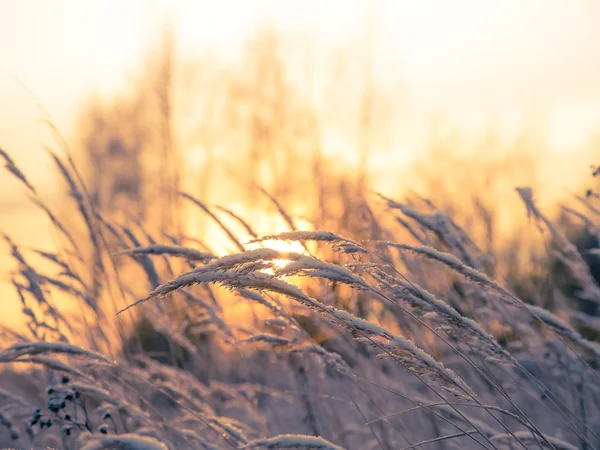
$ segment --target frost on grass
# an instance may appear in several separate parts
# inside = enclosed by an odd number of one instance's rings
[[[240,273],[239,269],[213,272],[197,271],[187,273],[168,283],[159,286],[145,297],[128,306],[119,312],[120,313],[130,308],[138,305],[154,298],[164,296],[181,288],[198,284],[207,283],[219,284],[232,289],[243,289],[277,293],[311,303],[310,299],[303,294],[301,290],[294,286],[281,280],[275,279],[262,272]],[[258,266],[257,269],[263,268]]]
[[[305,242],[308,241],[325,242],[331,245],[334,249],[342,251],[345,253],[366,253],[366,249],[362,246],[354,241],[343,238],[336,234],[328,231],[293,231],[267,235],[250,241],[252,243],[270,240],[293,241]]]
[[[513,433],[514,436],[506,433],[504,434],[497,434],[489,438],[493,441],[508,442],[513,446],[516,447],[515,437],[522,441],[524,443],[533,447],[539,448],[540,442],[544,449],[545,448],[557,450],[576,450],[579,448],[562,440],[545,434],[544,437],[548,442],[541,441],[532,436],[532,434],[526,431],[518,431]]]
[[[531,305],[526,305],[533,315],[548,325],[560,335],[572,341],[593,354],[596,358],[600,358],[600,344],[587,340],[578,332],[558,317],[547,310],[537,306]]]
[[[484,330],[477,322],[462,315],[455,309],[442,300],[415,283],[409,283],[400,279],[393,278],[383,271],[375,267],[372,273],[374,277],[380,284],[381,288],[395,298],[402,299],[438,327],[457,339],[461,342],[467,343],[479,350],[489,359],[508,360],[510,356],[489,333]]]
[[[350,329],[364,334],[364,341],[383,351],[381,356],[388,357],[403,365],[408,371],[426,379],[431,379],[443,389],[460,397],[467,397],[474,398],[475,394],[470,386],[450,369],[446,368],[443,364],[421,349],[410,340],[391,333],[379,325],[354,316],[346,312],[330,308],[333,315],[345,324]]]
[[[327,450],[344,450],[344,448],[333,444],[330,442],[320,437],[288,434],[268,438],[264,438],[251,441],[243,449],[250,449],[264,448],[269,449],[304,449]]]
[[[238,344],[242,344],[247,343],[245,344],[260,342],[277,346],[281,346],[290,345],[294,343],[288,339],[278,336],[270,334],[264,333],[260,333],[262,334],[257,334],[250,337],[237,342]]]
[[[384,245],[406,250],[433,260],[439,261],[462,275],[472,281],[498,290],[509,295],[511,295],[489,278],[486,274],[466,265],[459,259],[453,255],[448,253],[442,252],[432,247],[424,246],[415,246],[390,242],[380,242],[377,243]]]
[[[259,271],[262,265],[254,266],[259,258],[272,258],[275,253],[266,249],[259,249],[228,257],[222,258],[194,271],[187,273],[168,283],[158,287],[147,296],[134,303],[130,307],[194,284],[215,283],[231,288],[240,288],[282,294],[300,302],[304,306],[350,330],[358,340],[364,340],[383,351],[382,356],[387,356],[404,366],[408,371],[421,377],[433,380],[446,390],[458,396],[475,397],[474,391],[460,377],[407,339],[397,336],[380,326],[342,310],[326,305],[308,296],[300,288]],[[346,268],[322,262],[315,258],[299,254],[293,254],[292,270],[281,269],[284,274],[295,273],[307,274],[314,270],[319,276],[369,290],[369,285]]]
[[[287,264],[282,268],[277,269],[275,274],[278,276],[290,276],[295,275],[308,276],[328,279],[328,280],[349,285],[359,289],[369,289],[370,287],[366,282],[347,268],[334,264],[324,262],[311,256],[297,255],[291,263]]]
[[[140,247],[124,250],[116,254],[119,255],[165,255],[179,257],[187,259],[191,261],[199,261],[203,262],[215,259],[214,255],[185,247],[161,245],[155,244],[144,247]]]
[[[112,362],[100,354],[73,345],[62,343],[33,342],[35,343],[17,344],[0,352],[0,362],[8,362],[13,361],[22,356],[27,355],[31,356],[46,353],[52,353],[67,354],[77,356],[84,356],[109,364]]]
[[[80,450],[107,450],[111,449],[130,450],[168,450],[167,445],[153,438],[148,437],[136,434],[122,434],[122,435],[91,438]]]
[[[386,201],[389,209],[398,209],[405,215],[415,221],[425,229],[431,231],[436,234],[441,241],[446,245],[469,266],[477,270],[482,270],[481,264],[472,254],[469,248],[474,248],[479,251],[474,243],[462,229],[456,225],[452,219],[442,212],[435,208],[431,202],[426,200],[426,203],[436,211],[430,214],[424,214],[409,206],[394,201],[380,194],[379,196]],[[427,238],[418,236],[410,226],[406,227],[421,243]],[[398,222],[405,223],[401,218]]]
[[[533,216],[541,229],[541,223],[543,223],[551,234],[553,241],[558,249],[555,254],[564,265],[577,283],[580,289],[579,296],[589,301],[600,304],[600,287],[596,282],[590,271],[590,269],[578,251],[576,246],[567,239],[558,229],[537,207],[534,201],[532,188],[526,187],[518,187],[516,190],[525,204],[528,217]]]
[[[240,253],[224,256],[200,268],[195,270],[195,272],[207,272],[221,270],[219,271],[230,270],[240,268],[250,263],[256,263],[270,261],[277,259],[292,259],[295,255],[302,256],[302,255],[292,252],[279,252],[279,251],[267,248],[262,248],[258,249],[252,250]]]

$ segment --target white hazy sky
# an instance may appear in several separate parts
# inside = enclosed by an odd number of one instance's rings
[[[564,151],[582,144],[600,125],[600,2],[595,0],[411,1],[374,1],[378,22],[375,45],[380,64],[376,68],[386,83],[400,83],[408,94],[404,100],[408,127],[406,147],[416,146],[416,130],[425,130],[431,115],[445,115],[449,121],[467,129],[483,128],[492,124],[510,129],[519,126],[526,117],[535,116],[545,123],[550,146]],[[363,28],[364,3],[359,1],[300,1],[101,0],[0,0],[0,144],[18,158],[38,154],[45,135],[33,102],[15,81],[15,76],[28,86],[49,110],[58,126],[68,135],[85,96],[91,92],[109,93],[125,85],[143,56],[156,43],[156,31],[165,17],[172,17],[176,25],[178,42],[184,53],[213,49],[234,57],[249,32],[267,18],[282,29],[306,29],[320,34],[324,46],[360,33]],[[0,176],[0,186],[6,186]]]

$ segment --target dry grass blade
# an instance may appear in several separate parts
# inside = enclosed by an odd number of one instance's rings
[[[0,155],[5,161],[5,168],[10,172],[18,179],[35,195],[38,194],[33,186],[27,179],[23,172],[18,168],[14,162],[6,152],[0,148]]]
[[[254,262],[261,257],[272,257],[280,254],[269,249],[258,249],[242,254],[222,258],[198,270],[185,274],[170,282],[160,286],[154,290],[146,297],[127,307],[132,307],[156,297],[163,296],[186,286],[203,283],[216,283],[232,288],[240,288],[274,292],[288,296],[322,315],[333,318],[352,332],[357,332],[371,344],[380,349],[388,356],[400,363],[409,371],[424,377],[430,377],[439,382],[443,388],[459,396],[465,395],[475,397],[473,390],[459,377],[410,341],[394,334],[373,323],[354,316],[347,312],[325,305],[303,293],[299,288],[263,273],[254,271],[244,272],[237,266]],[[314,258],[294,253],[294,262],[289,265],[300,263],[293,270],[317,269],[317,276],[324,276],[330,279],[368,289],[369,285],[346,269],[335,265],[324,263]]]
[[[245,249],[241,242],[237,238],[219,219],[204,203],[189,194],[180,191],[179,195],[186,199],[190,201],[200,208],[210,217],[214,220],[217,224],[225,233],[228,237],[236,246],[242,253]]]
[[[291,448],[308,449],[331,450],[344,450],[343,447],[338,446],[331,443],[320,437],[287,434],[268,438],[259,439],[249,442],[243,449],[251,449],[263,447],[269,449],[282,449]]]
[[[245,220],[235,213],[229,209],[219,205],[217,205],[214,207],[224,212],[233,218],[244,227],[251,237],[255,238],[259,237],[258,236],[257,234],[254,230]]]
[[[379,244],[409,251],[419,255],[424,256],[430,259],[438,261],[449,267],[469,280],[476,283],[495,290],[505,295],[510,299],[520,302],[508,291],[496,283],[485,274],[464,264],[461,260],[451,254],[443,252],[431,247],[425,246],[415,246],[390,242],[380,241],[375,241]]]
[[[286,211],[280,203],[270,194],[263,187],[257,186],[261,193],[267,197],[273,204],[277,209],[279,213],[288,225],[292,231],[296,231],[296,226],[292,218]]]
[[[265,235],[251,241],[249,242],[260,242],[270,240],[293,241],[304,242],[309,241],[324,242],[332,245],[334,249],[342,251],[346,253],[365,253],[368,251],[359,244],[351,240],[343,238],[329,231],[293,231],[289,232],[283,232],[276,234]]]
[[[91,438],[80,450],[107,450],[111,449],[132,450],[168,450],[167,445],[153,438],[148,437],[136,434],[121,434],[123,435],[97,437]]]
[[[154,244],[149,246],[132,248],[117,253],[114,255],[165,255],[179,257],[192,261],[197,261],[204,262],[217,258],[213,255],[208,253],[201,252],[197,250],[184,247]]]
[[[581,347],[590,352],[597,358],[600,358],[600,344],[587,340],[578,332],[558,317],[547,310],[534,305],[527,305],[527,307],[532,314],[549,326],[562,336],[572,341]]]
[[[245,343],[250,344],[248,343],[262,342],[276,346],[281,346],[290,345],[294,343],[288,339],[278,336],[265,333],[261,333],[263,334],[258,334],[242,340],[236,342],[239,344]]]
[[[550,445],[544,445],[544,448],[550,448],[556,450],[577,450],[577,447],[562,440],[548,435],[545,436]],[[519,432],[514,433],[518,438],[531,445],[537,445],[538,443],[532,437],[528,432]],[[494,441],[509,441],[513,439],[513,437],[507,434],[500,434],[490,437]]]
[[[8,362],[13,361],[22,356],[27,355],[31,356],[46,353],[53,353],[66,354],[76,356],[82,356],[94,359],[108,364],[112,364],[112,362],[100,354],[70,344],[60,343],[34,342],[33,343],[17,344],[3,350],[0,354],[0,362]]]
[[[434,443],[436,443],[469,435],[477,434],[480,433],[476,430],[468,430],[465,432],[455,433],[453,434],[442,436],[435,438],[422,441],[408,446],[402,447],[402,450],[408,450],[419,447]]]

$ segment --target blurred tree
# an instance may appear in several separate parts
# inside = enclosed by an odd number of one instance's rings
[[[171,33],[166,31],[158,57],[149,60],[139,82],[129,92],[104,101],[97,99],[88,102],[80,118],[81,152],[87,168],[87,176],[94,205],[102,213],[118,219],[134,217],[143,220],[149,229],[159,229],[176,235],[181,231],[177,193],[180,188],[180,163],[176,148],[173,127],[174,116],[173,93],[174,42]],[[152,209],[149,204],[152,199]]]
[[[142,218],[146,216],[146,203],[143,189],[144,175],[142,160],[145,137],[139,115],[140,106],[138,101],[120,101],[112,105],[105,105],[97,101],[91,102],[82,120],[80,129],[83,135],[83,152],[87,162],[87,181],[94,206],[103,213],[113,216],[133,215]]]

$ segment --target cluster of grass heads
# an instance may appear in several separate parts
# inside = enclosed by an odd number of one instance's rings
[[[56,233],[57,251],[32,249],[5,237],[17,267],[10,279],[22,304],[24,329],[3,329],[0,361],[4,367],[0,379],[0,445],[25,448],[232,449],[291,448],[334,449],[486,448],[491,449],[544,448],[560,450],[600,448],[600,345],[577,327],[600,330],[595,310],[577,312],[574,300],[562,294],[553,311],[522,300],[509,285],[496,278],[492,255],[484,253],[460,226],[428,200],[410,204],[379,196],[359,204],[362,220],[360,236],[341,236],[334,230],[300,230],[283,205],[270,196],[290,231],[264,236],[232,211],[219,209],[253,237],[249,243],[239,238],[210,206],[186,193],[181,196],[217,221],[237,252],[220,256],[196,237],[152,232],[134,217],[126,223],[112,221],[94,208],[71,157],[51,156],[67,184],[78,217],[63,222],[50,208],[6,152],[0,153],[7,167],[46,214]],[[536,205],[531,189],[518,188],[526,210],[551,243],[552,255],[561,262],[578,299],[600,305],[600,287],[583,255]],[[592,193],[582,201],[587,211],[573,211],[598,238],[598,198]],[[299,242],[303,251],[277,251],[269,243],[274,241]],[[230,319],[233,311],[245,311],[242,321]]]

